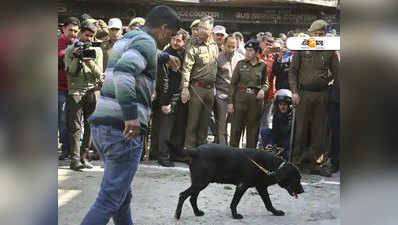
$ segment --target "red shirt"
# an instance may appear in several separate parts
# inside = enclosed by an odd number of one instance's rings
[[[58,40],[58,89],[61,90],[66,91],[68,90],[68,86],[65,68],[64,61],[65,52],[70,42],[63,34]]]

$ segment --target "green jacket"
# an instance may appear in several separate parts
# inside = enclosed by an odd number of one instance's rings
[[[87,91],[91,89],[98,88],[98,85],[103,82],[104,78],[103,67],[103,54],[101,48],[97,47],[94,47],[97,56],[95,60],[87,64],[80,61],[80,59],[73,57],[73,53],[74,45],[69,45],[66,51],[64,61],[65,61],[66,71],[68,82],[68,91],[70,95],[84,95]]]

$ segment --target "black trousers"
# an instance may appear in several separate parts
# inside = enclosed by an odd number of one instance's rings
[[[329,102],[328,107],[329,126],[331,133],[331,150],[329,154],[329,156],[331,159],[332,164],[337,165],[339,164],[340,146],[340,104],[338,103],[330,103]]]
[[[170,141],[171,136],[176,124],[177,116],[177,112],[174,110],[168,114],[163,113],[160,108],[156,108],[153,115],[152,132],[152,137],[153,149],[151,150],[151,154],[153,158],[162,159],[170,159],[170,151],[169,147],[166,143],[166,141]]]

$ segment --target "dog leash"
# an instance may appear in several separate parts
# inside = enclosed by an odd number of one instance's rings
[[[250,158],[248,159],[262,171],[267,175],[270,175],[271,173],[271,172],[261,166],[252,159]]]
[[[273,173],[268,170],[264,168],[253,160],[254,159],[249,158],[250,161],[255,165],[262,171],[267,175],[271,175]],[[277,169],[278,170],[283,167],[286,163],[287,162],[282,162]]]

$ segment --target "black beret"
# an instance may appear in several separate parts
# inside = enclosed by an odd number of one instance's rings
[[[259,52],[260,48],[260,45],[258,40],[256,39],[250,39],[250,40],[246,42],[245,47],[246,48],[252,48],[257,52]]]

